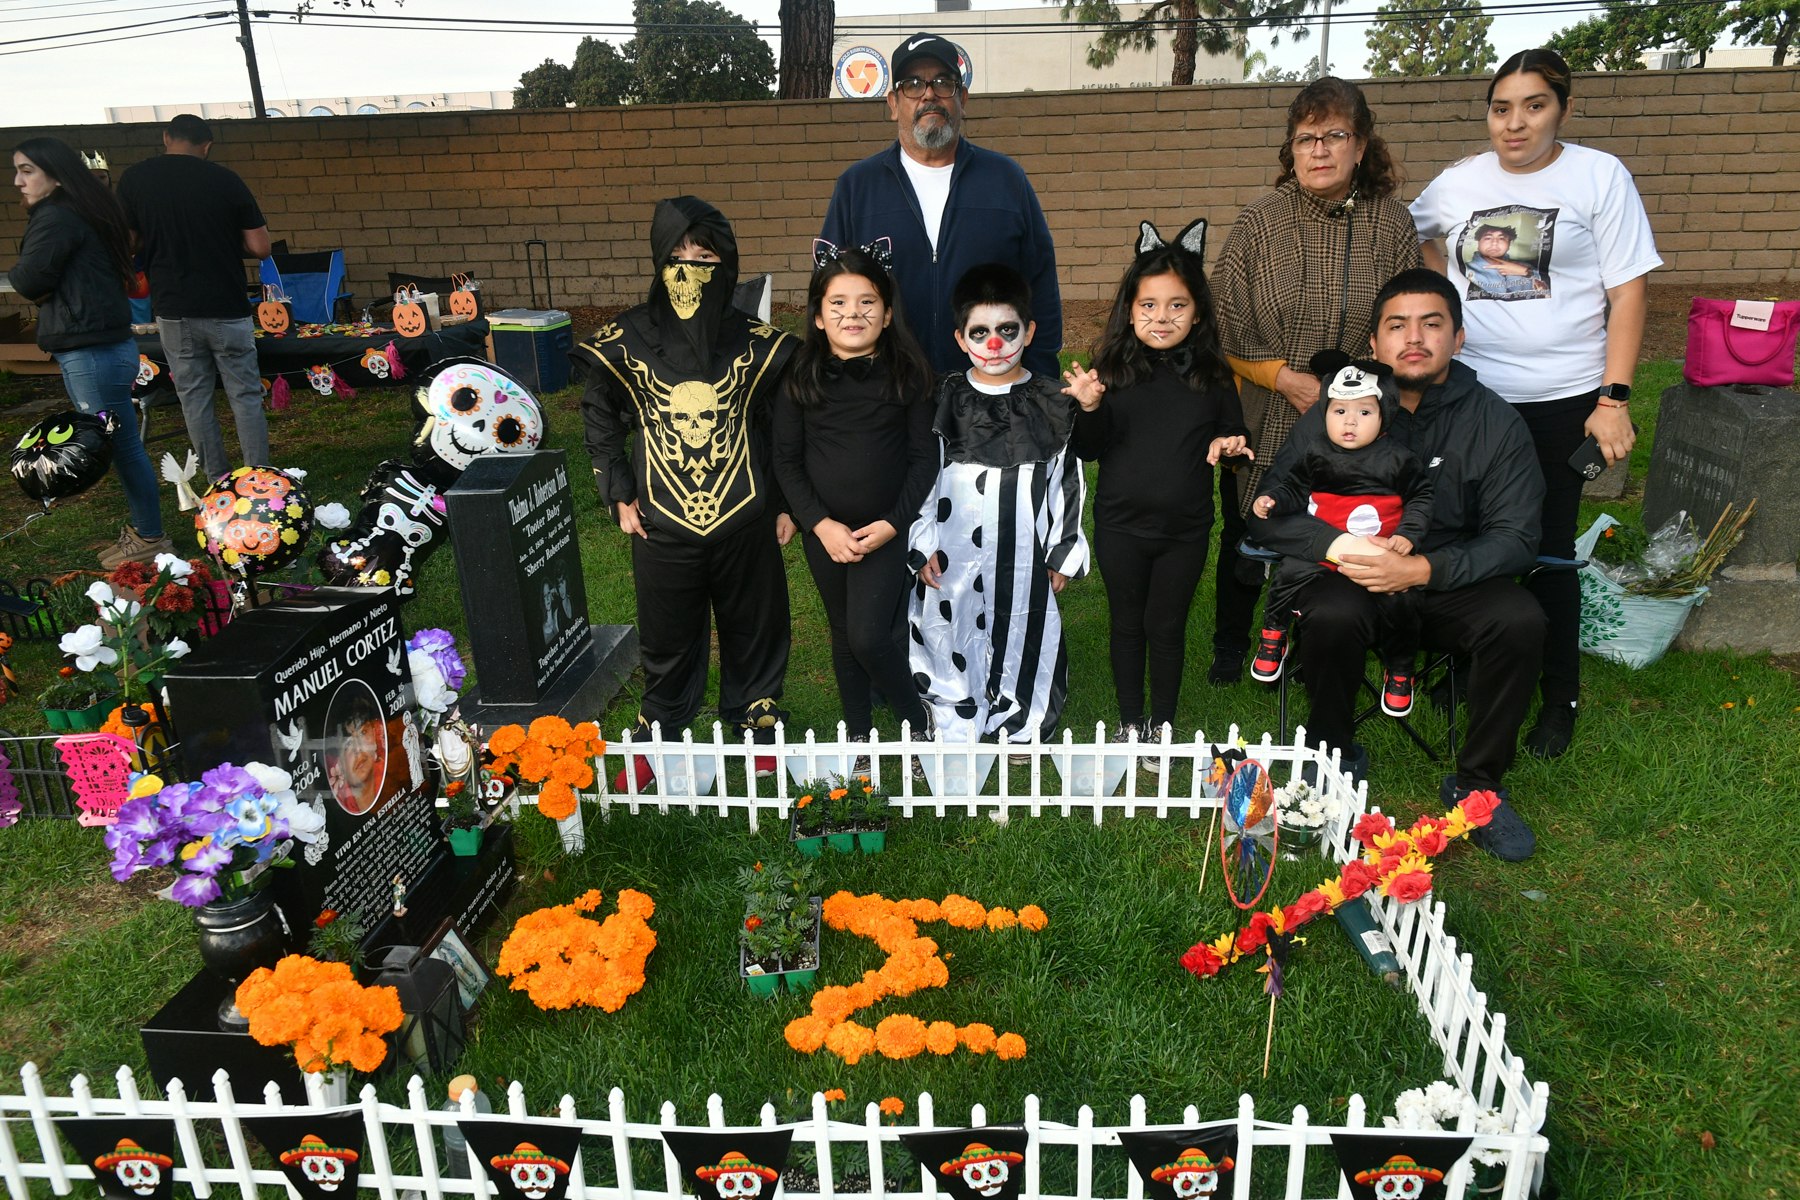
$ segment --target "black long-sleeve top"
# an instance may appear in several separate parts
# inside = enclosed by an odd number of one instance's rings
[[[1321,423],[1308,423],[1303,430],[1298,425],[1288,441],[1296,450],[1279,454],[1280,468],[1265,475],[1259,493],[1271,496],[1276,502],[1272,517],[1307,511],[1313,494],[1324,493],[1345,496],[1398,495],[1403,507],[1402,519],[1392,533],[1419,545],[1430,528],[1433,487],[1432,479],[1415,453],[1389,433],[1364,446],[1349,451],[1331,442]]]
[[[1206,461],[1209,445],[1217,437],[1247,434],[1235,389],[1217,384],[1197,392],[1165,362],[1159,362],[1148,379],[1129,387],[1107,390],[1097,410],[1078,413],[1071,445],[1079,457],[1101,463],[1094,510],[1096,527],[1152,539],[1175,539],[1205,536],[1214,517],[1213,471]]]
[[[784,384],[777,397],[774,413],[773,446],[775,474],[797,523],[808,532],[827,516],[855,529],[878,520],[889,520],[902,535],[908,529],[938,470],[937,442],[931,427],[933,412],[929,393],[894,399],[887,367],[877,356],[830,364],[837,369],[828,396],[821,404],[800,404]]]

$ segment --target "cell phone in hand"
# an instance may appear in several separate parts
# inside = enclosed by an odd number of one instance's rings
[[[1598,446],[1597,438],[1590,434],[1580,445],[1568,461],[1569,467],[1584,479],[1590,481],[1596,479],[1605,469],[1607,465],[1605,456]]]

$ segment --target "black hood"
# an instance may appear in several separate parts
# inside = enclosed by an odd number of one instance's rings
[[[661,200],[654,211],[650,236],[653,276],[648,304],[664,350],[675,369],[698,374],[707,370],[723,319],[729,310],[738,275],[738,247],[728,220],[715,207],[691,195]],[[719,264],[694,268],[672,263],[673,252],[691,232],[710,244],[721,260]],[[670,294],[672,281],[678,294]]]

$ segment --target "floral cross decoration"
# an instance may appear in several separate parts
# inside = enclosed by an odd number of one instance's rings
[[[1441,817],[1421,816],[1404,832],[1379,811],[1362,815],[1351,832],[1364,849],[1361,856],[1347,864],[1340,874],[1287,905],[1256,912],[1240,931],[1193,945],[1181,956],[1181,965],[1200,980],[1210,978],[1248,954],[1271,953],[1271,939],[1283,948],[1300,926],[1374,890],[1400,904],[1416,901],[1431,893],[1432,860],[1453,842],[1488,824],[1501,801],[1493,791],[1474,791]]]

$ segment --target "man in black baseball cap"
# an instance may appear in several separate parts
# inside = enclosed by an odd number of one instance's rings
[[[1052,239],[1036,195],[1022,168],[1006,156],[975,146],[962,136],[966,100],[963,50],[942,35],[921,31],[901,40],[890,61],[894,81],[885,99],[896,125],[896,143],[845,170],[837,182],[820,236],[837,246],[861,245],[885,237],[894,245],[893,273],[900,287],[906,318],[940,373],[966,370],[967,358],[954,342],[951,291],[968,268],[995,261],[1015,269],[1031,286],[1036,335],[1024,361],[1035,374],[1059,377],[1057,354],[1062,344],[1062,315]]]

